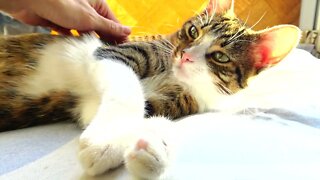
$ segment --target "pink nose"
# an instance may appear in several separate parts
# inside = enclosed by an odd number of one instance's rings
[[[191,55],[187,53],[183,53],[181,60],[182,63],[189,62],[193,62]]]

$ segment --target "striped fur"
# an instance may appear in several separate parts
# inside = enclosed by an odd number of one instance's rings
[[[248,27],[231,12],[207,12],[192,18],[183,25],[181,29],[171,35],[163,36],[162,35],[141,37],[134,37],[131,42],[118,45],[103,45],[94,50],[94,55],[97,61],[102,61],[110,59],[123,63],[133,70],[140,80],[146,96],[145,117],[162,115],[174,119],[193,114],[211,110],[215,108],[220,96],[233,94],[246,87],[248,79],[273,63],[267,63],[257,67],[257,61],[261,61],[265,54],[260,54],[260,49],[255,47],[270,48],[264,46],[265,34],[286,28],[297,30],[292,27],[281,27],[260,32],[255,32]],[[84,43],[83,38],[56,36],[36,34],[18,36],[0,37],[0,131],[15,129],[35,125],[64,120],[78,121],[82,118],[77,109],[80,103],[79,95],[73,93],[72,89],[53,89],[36,95],[32,92],[27,92],[20,88],[26,85],[25,79],[31,76],[37,71],[41,57],[47,47],[62,42],[73,42]],[[228,57],[229,61],[225,63],[219,62],[213,57],[215,52],[221,52]],[[181,60],[185,54],[191,54],[195,60],[181,68]],[[294,40],[291,46],[279,58],[280,60],[296,45]],[[191,26],[197,29],[197,37],[193,37],[190,33]],[[94,97],[99,98],[92,92]]]
[[[65,39],[63,37],[37,34],[19,36],[3,37],[0,39],[2,49],[0,59],[0,84],[1,88],[0,93],[0,131],[3,131],[64,120],[70,120],[77,121],[79,118],[79,113],[72,113],[76,107],[78,102],[78,97],[68,91],[50,91],[38,96],[24,94],[19,89],[24,83],[24,78],[31,76],[37,70],[39,57],[43,49],[49,45]],[[114,46],[104,45],[94,51],[98,61],[106,59],[114,59],[130,66],[142,81],[146,83],[159,74],[167,74],[165,78],[171,76],[169,73],[172,65],[170,58],[173,48],[165,39],[154,41],[145,40],[141,42],[135,42]],[[159,99],[151,96],[147,103],[146,109],[148,109],[145,116],[166,115],[173,118],[177,118],[187,114],[196,113],[196,102],[190,104],[195,107],[189,107],[188,101],[193,101],[195,100],[176,83],[171,88],[169,83],[163,83],[163,86],[156,92],[162,94],[166,97],[170,98],[172,103],[168,104],[165,99]],[[183,103],[179,103],[181,98],[184,98]],[[172,106],[169,113],[167,108]],[[182,108],[191,109],[186,111]]]

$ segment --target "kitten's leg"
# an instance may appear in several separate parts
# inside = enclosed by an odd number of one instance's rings
[[[80,146],[79,159],[89,175],[97,175],[105,172],[122,164],[124,152],[132,138],[130,135],[143,119],[144,113],[144,99],[143,92],[138,79],[131,69],[122,64],[117,63],[110,60],[106,60],[99,63],[92,70],[95,83],[100,86],[102,97],[101,103],[95,116],[91,122],[83,133],[80,138]]]
[[[170,162],[170,158],[173,152],[173,135],[172,137],[173,122],[163,117],[151,117],[153,118],[146,119],[145,123],[141,127],[141,131],[137,132],[137,140],[133,141],[131,146],[126,149],[125,156],[125,163],[126,167],[130,173],[132,175],[138,179],[157,179],[163,175]]]
[[[101,129],[102,126],[97,128],[96,126],[92,124],[86,129],[92,128],[91,130],[95,131],[96,135],[91,132],[89,134],[83,133],[80,139],[81,143],[80,159],[88,174],[93,175],[98,175],[110,169],[115,168],[124,163],[127,169],[132,176],[138,179],[157,179],[163,175],[170,161],[170,156],[172,153],[172,140],[171,131],[173,122],[172,122],[165,118],[152,118],[141,121],[138,119],[128,119],[134,122],[127,127],[124,127],[123,123],[108,123],[105,129]]]

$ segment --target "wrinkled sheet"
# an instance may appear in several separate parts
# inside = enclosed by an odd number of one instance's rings
[[[174,159],[165,179],[244,179],[249,180],[266,179],[305,179],[320,180],[320,61],[305,51],[296,49],[279,65],[261,74],[256,78],[251,80],[248,88],[236,95],[228,98],[218,106],[223,112],[213,112],[187,117],[173,125],[175,132],[173,139],[175,140],[175,154]],[[93,178],[85,176],[82,169],[77,160],[77,145],[78,137],[81,132],[75,125],[67,123],[56,124],[0,133],[0,179],[127,179],[128,175],[122,167],[101,177]]]

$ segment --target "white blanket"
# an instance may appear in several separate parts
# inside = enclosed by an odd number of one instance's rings
[[[260,74],[258,78],[252,80],[247,89],[236,96],[229,98],[220,107],[227,113],[209,113],[188,117],[176,123],[176,155],[166,179],[231,179],[243,179],[247,180],[268,179],[301,179],[305,180],[309,179],[320,180],[320,60],[312,57],[308,52],[296,49],[279,65],[267,71]],[[92,178],[86,177],[77,161],[77,139],[80,131],[70,124],[58,124],[2,133],[0,135],[0,179],[80,179],[128,179],[127,174],[122,168],[98,178]],[[236,110],[241,113],[230,114]]]

